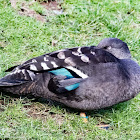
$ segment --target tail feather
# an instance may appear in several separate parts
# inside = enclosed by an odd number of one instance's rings
[[[26,81],[16,81],[18,80],[10,81],[9,80],[7,81],[1,80],[0,83],[0,87],[9,86],[21,85],[22,84],[28,82]]]
[[[9,74],[1,79],[0,80],[0,87],[5,86],[11,86],[20,85],[30,81],[34,80],[35,76],[35,73],[31,71],[27,70],[23,69],[25,70],[14,69],[16,70],[13,71]]]
[[[0,91],[4,93],[10,93],[20,95],[20,96],[23,95],[29,97],[27,96],[40,97],[47,98],[48,96],[49,91],[47,87],[48,85],[48,84],[51,74],[47,72],[36,74],[36,76],[31,78],[32,77],[28,77],[20,79],[19,75],[22,75],[22,72],[18,72],[20,73],[15,73],[15,75],[10,73],[10,74],[1,79],[0,80]],[[30,75],[32,74],[31,72]],[[27,73],[28,75],[28,72]],[[40,82],[41,81],[43,82]]]

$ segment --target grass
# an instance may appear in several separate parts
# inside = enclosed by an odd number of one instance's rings
[[[101,39],[108,37],[116,37],[126,42],[130,48],[132,55],[138,62],[140,64],[140,13],[140,5],[139,0],[124,0],[126,1],[118,0],[86,0],[64,0],[62,5],[64,12],[60,15],[46,17],[47,23],[42,23],[32,18],[24,16],[20,16],[11,6],[9,0],[0,0],[0,77],[5,75],[4,71],[11,66],[21,63],[31,58],[53,51],[64,48],[69,48],[79,46],[84,46],[97,45]],[[102,139],[125,140],[140,140],[140,95],[130,101],[116,105],[106,109],[88,112],[89,120],[88,124],[84,124],[80,118],[77,112],[66,108],[67,107],[50,105],[44,102],[37,102],[24,98],[18,98],[12,97],[2,94],[0,97],[0,139],[44,139],[56,140],[61,139],[75,140],[93,139],[98,140]],[[101,130],[96,127],[99,123],[104,122],[111,125],[110,130]]]

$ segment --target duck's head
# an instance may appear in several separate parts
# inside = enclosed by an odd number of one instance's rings
[[[131,57],[131,55],[128,47],[126,43],[119,39],[115,38],[106,38],[102,40],[97,46],[97,48],[101,48],[109,52],[115,56],[120,59],[130,59]]]

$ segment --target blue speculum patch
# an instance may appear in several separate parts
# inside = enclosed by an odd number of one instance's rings
[[[65,87],[66,90],[70,91],[75,89],[79,87],[80,83],[76,83],[76,84],[68,86]]]
[[[60,68],[62,69],[58,69],[50,71],[49,72],[54,74],[55,75],[60,75],[68,77],[65,79],[70,79],[75,77],[66,69],[64,68]],[[78,83],[68,86],[66,86],[65,89],[69,91],[73,90],[79,87],[80,83]]]
[[[62,69],[58,69],[50,71],[49,72],[53,73],[55,75],[60,75],[68,77],[66,79],[74,78],[72,74],[66,69],[64,68],[60,68]]]

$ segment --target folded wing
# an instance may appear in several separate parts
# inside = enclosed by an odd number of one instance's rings
[[[82,47],[67,49],[62,50],[50,53],[31,59],[20,65],[16,67],[13,67],[7,70],[8,71],[12,70],[11,73],[6,76],[0,80],[0,86],[8,86],[19,85],[26,82],[35,80],[36,75],[44,71],[46,71],[50,72],[55,75],[61,75],[66,76],[67,74],[72,78],[80,78],[84,79],[89,77],[90,76],[91,76],[89,72],[85,67],[87,67],[92,70],[93,69],[94,71],[94,66],[99,64],[100,63],[109,63],[107,62],[117,63],[118,59],[114,56],[108,52],[105,51],[101,49],[97,49],[96,47],[92,46],[90,47]],[[62,71],[59,69],[64,68],[67,70],[66,74]]]

